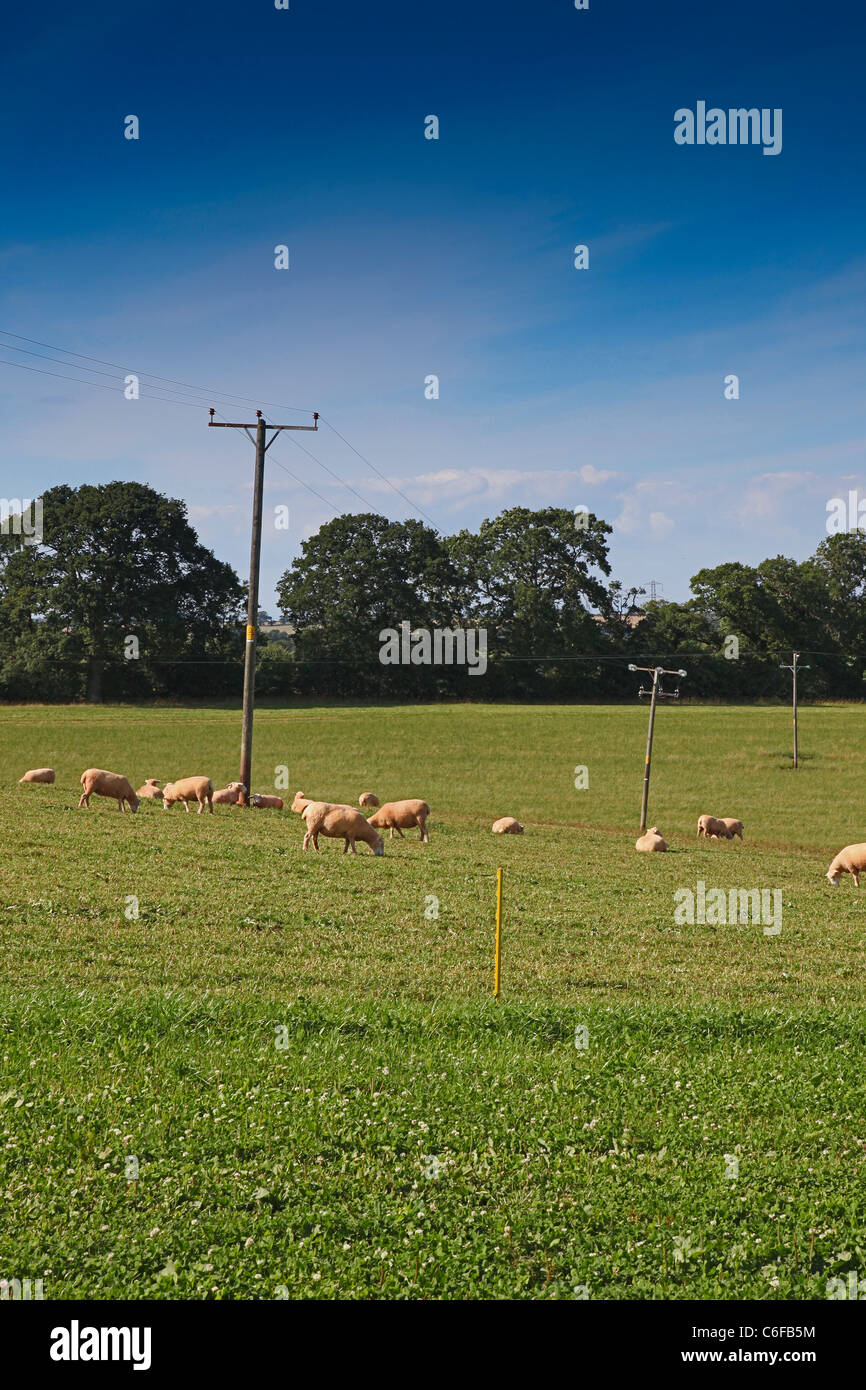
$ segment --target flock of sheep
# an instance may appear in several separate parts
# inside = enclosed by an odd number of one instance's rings
[[[866,842],[848,845],[835,856],[826,874],[832,886],[838,886],[844,873],[851,873],[855,887],[859,887],[859,874],[866,871]],[[743,841],[743,821],[728,817],[718,818],[704,813],[698,819],[697,838],[720,839],[732,840],[737,836]],[[644,852],[667,852],[668,845],[655,825],[636,840],[635,849]]]
[[[391,802],[381,806],[375,794],[364,791],[359,798],[359,806],[377,808],[369,817],[346,804],[314,800],[297,791],[291,809],[305,819],[304,851],[311,845],[318,852],[318,837],[344,839],[344,852],[354,852],[357,840],[369,845],[374,855],[384,855],[384,841],[379,831],[387,828],[392,839],[395,831],[403,839],[403,830],[418,826],[422,842],[430,842],[427,821],[431,810],[425,801],[413,799]],[[162,800],[164,811],[181,802],[188,813],[190,803],[196,801],[200,815],[206,806],[212,815],[214,803],[231,805],[247,799],[254,809],[284,809],[282,797],[252,793],[240,782],[229,783],[227,787],[215,791],[211,779],[197,775],[161,785],[157,779],[148,778],[136,793],[127,777],[101,769],[89,768],[81,775],[82,793],[78,807],[88,806],[92,794],[116,799],[120,810],[137,811],[141,799]],[[833,886],[838,886],[843,874],[849,873],[858,888],[860,872],[866,872],[866,842],[848,845],[836,855],[825,875]],[[702,814],[698,819],[697,838],[743,840],[743,824],[739,819]],[[637,839],[635,849],[644,852],[667,852],[668,845],[655,825]],[[50,768],[31,769],[19,779],[21,783],[55,783],[55,771]],[[502,817],[491,828],[496,834],[524,834],[524,826],[513,817]]]
[[[743,840],[743,822],[734,818],[718,818],[704,813],[698,818],[697,838],[732,839],[737,835]],[[639,851],[647,851],[666,852],[668,847],[657,827],[653,827],[637,839],[635,847]]]
[[[421,800],[406,800],[387,803],[382,807],[374,793],[363,792],[358,803],[364,807],[380,808],[368,817],[349,805],[312,800],[297,792],[291,809],[305,819],[304,851],[311,844],[318,851],[318,837],[343,838],[345,851],[355,852],[355,841],[367,843],[376,855],[384,854],[384,842],[378,830],[388,829],[392,839],[395,830],[402,839],[404,829],[418,826],[422,841],[430,842],[426,823],[430,813],[429,805]],[[283,809],[283,798],[255,793],[251,795],[241,782],[229,783],[226,788],[215,790],[211,779],[200,775],[161,784],[156,778],[148,778],[136,792],[125,775],[90,767],[81,776],[82,793],[78,807],[89,807],[91,795],[116,799],[120,811],[137,812],[141,799],[162,800],[164,811],[181,802],[188,814],[191,801],[197,803],[199,815],[207,808],[212,815],[214,804],[236,805],[244,799],[255,809]],[[55,773],[53,768],[30,769],[19,779],[20,783],[55,783]],[[497,822],[503,828],[517,827],[521,834],[523,828],[509,819],[509,825]]]

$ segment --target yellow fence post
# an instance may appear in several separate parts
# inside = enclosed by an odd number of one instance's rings
[[[502,896],[503,870],[500,866],[497,872],[496,919],[495,954],[494,985],[494,997],[499,997],[500,991],[501,945]]]

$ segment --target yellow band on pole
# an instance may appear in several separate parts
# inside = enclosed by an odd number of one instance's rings
[[[246,641],[254,641],[256,636],[256,630],[255,626],[247,625],[246,630]]]
[[[494,985],[494,997],[499,997],[500,993],[501,940],[502,896],[503,868],[498,868],[497,874],[496,919],[495,954]]]

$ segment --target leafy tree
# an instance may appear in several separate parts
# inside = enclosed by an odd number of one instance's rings
[[[430,627],[449,621],[458,590],[457,573],[437,533],[417,520],[393,522],[380,515],[343,515],[323,525],[315,536],[303,543],[302,553],[280,580],[277,591],[284,619],[296,627],[295,648],[308,689],[329,688],[333,693],[350,694],[361,687],[374,693],[405,689],[407,674],[413,675],[413,694],[434,678],[428,669],[383,667],[379,661],[379,632],[408,620],[414,627]]]
[[[90,701],[101,701],[107,678],[113,693],[145,694],[164,683],[173,663],[191,662],[228,653],[232,639],[225,627],[239,618],[243,591],[232,569],[201,545],[187,519],[185,505],[136,482],[114,482],[104,485],[58,486],[43,494],[43,539],[40,545],[4,550],[0,563],[0,611],[32,658],[79,661],[86,667],[86,695]]]
[[[609,655],[610,642],[591,615],[593,611],[612,621],[611,594],[602,579],[610,574],[606,538],[613,528],[590,513],[585,528],[577,525],[573,512],[562,508],[529,509],[517,506],[483,522],[477,534],[463,530],[446,544],[463,580],[462,608],[481,626],[488,627],[488,646],[500,689],[515,694],[577,692],[600,677],[601,665],[574,662],[575,654]]]

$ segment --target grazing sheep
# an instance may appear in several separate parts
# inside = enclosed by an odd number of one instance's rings
[[[507,816],[499,819],[492,825],[492,833],[501,834],[524,834],[524,826],[518,822],[514,817]]]
[[[364,792],[359,797],[359,805],[362,807],[379,807],[380,802],[377,796],[370,792]]]
[[[136,795],[141,799],[162,799],[162,792],[161,785],[157,779],[152,778],[148,778],[142,786],[137,791]]]
[[[722,822],[728,830],[730,839],[738,835],[741,840],[743,840],[743,824],[740,820],[731,818],[721,818]]]
[[[115,773],[91,767],[83,773],[80,780],[84,790],[79,802],[79,809],[83,806],[88,807],[91,794],[108,797],[118,800],[118,808],[122,813],[126,808],[123,802],[128,802],[130,811],[137,812],[140,801],[127,778]]]
[[[426,828],[426,821],[431,812],[427,802],[414,799],[385,803],[367,822],[380,829],[389,828],[389,838],[393,838],[394,829],[403,839],[402,830],[417,825],[420,829],[422,842],[429,842],[429,834]]]
[[[667,852],[668,847],[665,841],[662,837],[657,827],[652,827],[636,840],[635,847],[637,851],[648,852]]]
[[[866,871],[866,843],[860,843],[850,844],[836,855],[827,872],[826,876],[833,886],[838,886],[843,873],[850,873],[853,879],[855,887],[859,887],[859,875]]]
[[[229,804],[236,805],[241,796],[246,797],[248,790],[244,784],[237,782],[232,782],[225,788],[214,791],[212,799],[214,804]]]
[[[166,811],[177,802],[183,802],[186,812],[189,813],[189,802],[195,799],[198,803],[198,815],[203,812],[205,803],[207,803],[210,813],[213,814],[213,785],[210,779],[202,776],[194,776],[167,783],[163,790],[163,807]]]
[[[284,804],[283,799],[277,796],[273,795],[253,794],[250,799],[252,807],[256,809],[277,809],[282,810]]]
[[[53,769],[49,768],[40,768],[27,771],[19,780],[19,784],[24,783],[49,783],[53,784],[55,781],[55,773]]]
[[[361,840],[369,844],[376,856],[384,855],[384,842],[381,836],[371,827],[371,823],[355,808],[345,805],[307,801],[301,812],[307,828],[303,843],[304,851],[312,843],[314,850],[318,851],[318,835],[322,834],[327,838],[344,838],[344,854],[350,849],[354,855],[356,840]]]
[[[308,798],[300,791],[295,793],[292,804],[290,809],[294,812],[299,814],[303,817],[307,806],[313,804],[321,805],[326,804],[330,806],[335,805],[347,806],[347,809],[355,809],[344,803],[326,803],[321,801],[317,801],[313,798]]]
[[[724,821],[713,816],[704,814],[700,816],[698,822],[697,837],[733,839],[733,835]]]

